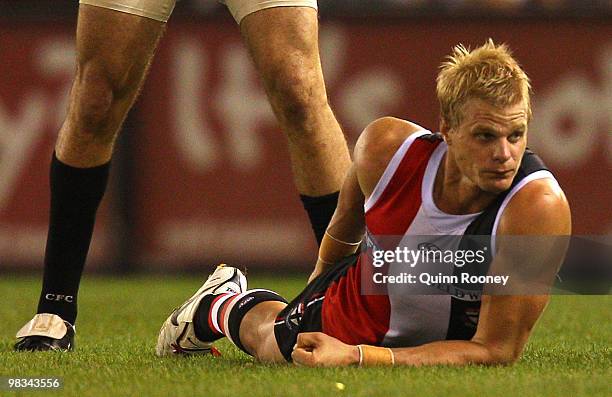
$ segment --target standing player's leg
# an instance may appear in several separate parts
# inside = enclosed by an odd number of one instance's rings
[[[51,197],[50,220],[44,262],[43,284],[36,316],[16,334],[21,340],[14,346],[18,350],[42,350],[71,349],[77,310],[77,294],[83,269],[90,243],[97,209],[105,190],[114,143],[120,128],[137,95],[175,0],[166,0],[164,8],[168,13],[134,15],[96,6],[80,4],[77,29],[77,70],[71,92],[68,113],[60,131],[51,165],[50,177]],[[104,7],[113,4],[119,10],[132,0],[104,0]],[[83,0],[89,3],[97,0]]]
[[[256,67],[261,77],[274,112],[283,130],[287,136],[295,183],[311,221],[318,242],[320,242],[337,204],[338,193],[351,162],[345,137],[329,105],[321,67],[318,45],[318,25],[316,0],[279,0],[275,2],[255,0],[231,0],[226,2],[238,22]],[[285,6],[290,4],[300,4],[301,6]]]

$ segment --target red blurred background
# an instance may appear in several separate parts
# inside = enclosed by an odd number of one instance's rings
[[[314,239],[291,178],[285,139],[276,123],[232,18],[225,16],[214,18],[172,18],[140,99],[128,121],[113,166],[112,184],[101,207],[90,257],[90,269],[177,269],[223,261],[259,266],[308,267],[315,258]],[[571,201],[575,234],[612,234],[612,25],[609,18],[450,18],[429,16],[398,18],[323,18],[321,25],[321,52],[330,101],[351,143],[371,120],[384,115],[406,118],[436,131],[438,114],[434,91],[437,66],[456,43],[477,46],[489,38],[508,43],[534,82],[534,119],[530,127],[529,146],[541,155],[556,175]],[[74,17],[57,20],[3,20],[0,27],[0,270],[33,268],[42,262],[48,215],[48,166],[57,131],[65,113],[66,101],[74,67]]]

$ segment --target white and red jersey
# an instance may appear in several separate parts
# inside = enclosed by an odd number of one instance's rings
[[[473,234],[494,236],[503,211],[513,196],[530,181],[543,178],[554,178],[534,152],[527,151],[511,187],[483,212],[464,215],[453,215],[445,213],[438,208],[433,199],[433,190],[436,174],[448,148],[439,134],[434,134],[424,129],[409,136],[401,145],[390,161],[371,195],[365,203],[366,239],[373,240],[378,236],[440,236],[440,240],[447,236]],[[452,339],[469,339],[475,330],[481,300],[469,302],[451,295],[421,295],[406,293],[391,293],[383,295],[364,295],[361,288],[362,272],[370,271],[359,258],[354,265],[328,287],[321,312],[323,332],[351,344],[367,344],[387,346],[413,346],[437,340]]]

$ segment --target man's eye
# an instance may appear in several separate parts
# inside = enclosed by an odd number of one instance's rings
[[[479,133],[477,134],[476,135],[477,139],[481,140],[486,141],[492,140],[495,136],[493,134],[489,133]]]
[[[515,143],[519,141],[523,135],[523,133],[521,132],[516,132],[512,134],[511,134],[508,139],[510,142]]]

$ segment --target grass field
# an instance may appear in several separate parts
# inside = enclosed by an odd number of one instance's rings
[[[39,278],[4,276],[0,277],[0,320],[0,376],[25,377],[62,377],[64,388],[52,393],[58,395],[109,396],[167,396],[171,395],[234,396],[404,396],[483,396],[487,395],[522,396],[612,396],[612,298],[608,296],[555,296],[538,325],[520,362],[511,367],[419,368],[353,368],[315,369],[282,365],[263,365],[257,363],[225,341],[217,343],[224,357],[176,357],[161,359],[154,356],[154,347],[159,327],[171,309],[190,295],[202,283],[200,279],[167,277],[122,279],[87,277],[81,287],[79,319],[77,329],[76,351],[71,353],[16,353],[11,351],[14,333],[34,313],[39,287]],[[250,287],[271,287],[289,298],[299,293],[305,277],[287,278],[250,278]],[[18,395],[14,392],[0,390],[0,395]],[[338,388],[337,383],[344,384],[344,391]],[[36,396],[49,393],[31,392]]]

